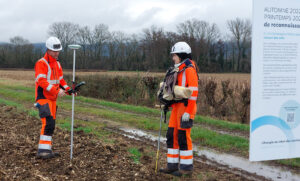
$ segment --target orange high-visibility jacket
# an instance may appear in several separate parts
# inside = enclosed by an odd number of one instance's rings
[[[56,59],[52,57],[47,53],[46,53],[44,57],[37,61],[35,65],[35,82],[36,86],[35,97],[36,101],[40,99],[48,99],[54,101],[57,99],[57,96],[60,88],[67,90],[70,89],[66,82],[63,78],[63,73],[62,68],[60,64]]]
[[[185,107],[185,112],[189,113],[191,117],[191,119],[194,119],[197,109],[196,103],[198,94],[198,77],[196,69],[195,62],[191,60],[186,60],[184,63],[179,66],[179,71],[181,71],[185,66],[189,66],[191,63],[193,66],[187,68],[183,71],[178,74],[177,79],[177,85],[187,87],[192,90],[193,90],[193,92],[191,96],[188,100],[188,104],[186,108]]]

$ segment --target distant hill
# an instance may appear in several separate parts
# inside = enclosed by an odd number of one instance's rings
[[[33,43],[34,48],[37,49],[43,49],[41,50],[46,51],[45,43]]]
[[[44,47],[45,45],[45,43],[33,43],[34,47]]]
[[[46,46],[45,45],[45,43],[31,43],[34,47],[38,48]],[[0,42],[0,45],[6,44],[10,44],[11,43],[5,42]]]
[[[42,49],[42,51],[46,51],[45,43],[32,43],[32,45],[33,45],[35,49]],[[10,44],[11,43],[5,42],[0,42],[0,45]]]

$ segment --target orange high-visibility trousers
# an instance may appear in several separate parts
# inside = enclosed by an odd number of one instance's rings
[[[167,158],[168,168],[174,170],[178,169],[178,165],[180,162],[180,166],[179,166],[181,170],[192,170],[193,168],[193,152],[191,134],[191,128],[181,128],[180,123],[181,118],[184,113],[186,109],[184,103],[177,103],[172,106],[173,107],[170,118],[169,123],[168,131],[167,132],[167,145],[168,151]]]
[[[38,147],[38,152],[51,152],[52,142],[52,136],[54,132],[55,126],[56,112],[57,110],[56,101],[52,101],[48,99],[40,99],[36,102],[40,104],[39,111],[40,119],[41,117],[42,126],[40,134],[40,139]]]

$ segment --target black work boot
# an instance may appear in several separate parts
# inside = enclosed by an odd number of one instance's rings
[[[174,176],[180,177],[184,176],[185,177],[191,177],[193,172],[192,171],[178,170],[176,171],[175,171],[171,173],[170,174]]]
[[[58,153],[52,152],[51,150],[47,151],[41,151],[39,150],[37,154],[37,158],[40,159],[50,159],[55,157],[59,157],[61,155]]]
[[[161,167],[160,172],[167,174],[172,174],[174,172],[178,171],[178,169],[169,169],[168,167],[166,168],[162,168]]]

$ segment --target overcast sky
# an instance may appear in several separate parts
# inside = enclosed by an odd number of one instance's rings
[[[53,22],[67,21],[92,27],[97,24],[103,23],[109,26],[110,31],[119,30],[128,33],[141,33],[142,29],[150,27],[152,25],[156,25],[170,31],[176,31],[177,24],[186,20],[194,18],[207,21],[211,23],[216,23],[222,32],[226,32],[226,20],[233,19],[237,17],[252,19],[252,0],[105,0],[14,0],[0,0],[0,42],[8,42],[10,38],[18,35],[27,39],[31,42],[44,42],[47,37],[47,29]]]

